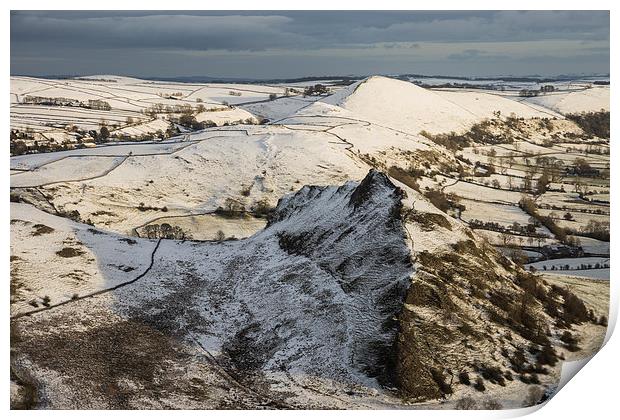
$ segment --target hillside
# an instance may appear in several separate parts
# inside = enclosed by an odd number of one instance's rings
[[[417,133],[424,130],[435,134],[453,131],[461,131],[486,118],[492,118],[494,112],[500,111],[504,115],[515,114],[523,118],[548,117],[550,113],[537,110],[513,100],[487,93],[474,91],[458,92],[425,89],[408,82],[376,76],[352,85],[331,96],[323,101],[337,105],[371,121],[383,123],[391,127],[410,132]]]
[[[603,110],[609,111],[610,107],[610,91],[609,87],[595,87],[590,89],[577,91],[566,94],[559,93],[550,95],[546,95],[527,99],[528,102],[544,106],[562,114],[570,114]]]
[[[477,91],[428,90],[405,82],[374,76],[328,96],[291,97],[242,106],[271,117],[269,124],[242,124],[194,130],[165,140],[110,142],[95,147],[11,157],[11,233],[12,397],[14,404],[43,408],[454,408],[473,398],[491,406],[521,407],[530,388],[551,395],[561,372],[561,361],[584,356],[587,348],[594,351],[606,324],[605,306],[591,299],[587,285],[572,289],[522,270],[528,260],[542,272],[556,260],[586,276],[592,275],[592,261],[609,261],[609,142],[597,125],[606,114],[586,115],[577,123],[541,105],[530,106],[512,97]],[[237,85],[175,86],[166,88],[208,93],[244,88]],[[107,81],[90,79],[72,83],[99,83],[148,89],[151,83],[122,79]]]
[[[503,318],[500,311],[511,310],[498,298],[487,302],[486,292],[492,296],[525,293],[518,285],[519,273],[503,258],[472,240],[472,235],[441,216],[407,211],[404,194],[385,175],[372,171],[360,182],[328,187],[306,187],[281,199],[266,228],[247,240],[210,243],[161,241],[145,249],[127,238],[99,233],[105,241],[114,241],[129,261],[150,260],[141,250],[152,249],[151,264],[128,284],[113,281],[114,269],[102,271],[108,290],[84,277],[80,277],[101,293],[69,283],[40,285],[34,291],[28,277],[19,275],[24,264],[33,263],[23,244],[29,241],[28,227],[39,221],[36,214],[16,223],[16,280],[22,282],[15,307],[13,330],[14,373],[21,379],[34,377],[41,408],[211,408],[231,404],[294,407],[339,407],[360,404],[376,407],[409,401],[425,400],[476,392],[466,384],[457,385],[445,372],[487,376],[486,370],[500,369],[486,386],[518,387],[510,367],[513,350],[547,344],[548,326],[536,335],[526,335],[522,325]],[[414,251],[411,244],[429,242],[428,220],[433,220],[454,239],[430,254],[428,250]],[[93,246],[87,229],[76,224],[79,234],[72,244],[73,250],[88,249],[101,264],[112,259],[108,246]],[[26,310],[22,303],[32,296],[60,290],[64,291],[36,309]],[[154,380],[161,384],[160,393],[175,387],[175,397],[160,401],[155,394],[140,392]],[[549,325],[534,296],[528,314],[533,320]],[[443,259],[456,263],[450,278],[434,262]],[[89,269],[72,256],[59,253],[60,259],[71,259],[73,270]],[[69,232],[54,218],[47,218],[52,231]],[[179,365],[191,361],[179,387]],[[487,273],[487,279],[473,281],[481,266]],[[497,314],[486,320],[480,315]],[[73,321],[78,312],[82,322]],[[550,372],[542,366],[536,372]],[[282,393],[285,386],[294,392]],[[519,404],[506,399],[503,404]]]

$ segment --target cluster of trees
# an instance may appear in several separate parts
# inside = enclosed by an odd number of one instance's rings
[[[313,86],[309,86],[304,89],[304,93],[303,94],[304,96],[308,96],[323,95],[329,93],[329,90],[325,85],[321,84],[316,84]]]
[[[455,409],[460,410],[473,410],[477,409],[492,410],[498,410],[503,408],[503,405],[498,401],[494,399],[486,399],[482,401],[478,401],[471,397],[463,397],[456,402]]]
[[[560,271],[569,270],[581,270],[594,269],[609,268],[610,266],[609,264],[605,263],[602,264],[598,262],[594,264],[586,264],[582,263],[577,267],[572,267],[568,264],[560,265],[551,265],[549,268],[550,271],[554,271],[556,270]],[[547,265],[542,266],[543,271],[547,271]]]
[[[417,191],[420,191],[420,187],[417,181],[424,173],[424,170],[419,170],[411,166],[409,170],[405,170],[399,167],[395,166],[391,166],[388,170],[388,175],[395,179],[396,179],[411,188]]]
[[[459,203],[460,197],[452,193],[445,193],[440,190],[430,189],[424,192],[425,197],[436,207],[442,211],[446,212],[451,209],[453,209],[461,211],[465,210],[465,206]]]
[[[609,155],[610,151],[609,147],[603,147],[599,145],[591,144],[587,144],[585,150],[584,150],[586,155],[590,154],[601,155]],[[580,151],[582,149],[572,147],[568,146],[570,147],[566,147],[566,152]]]
[[[143,113],[152,117],[153,119],[158,114],[188,113],[199,112],[203,112],[205,109],[204,105],[200,104],[195,109],[189,104],[180,104],[171,106],[169,105],[164,105],[160,103],[156,103],[142,111]]]
[[[175,122],[184,127],[194,130],[199,130],[203,129],[217,126],[217,124],[210,120],[204,121],[198,121],[194,115],[190,113],[184,113],[177,119],[171,119],[171,121]]]
[[[589,208],[583,208],[579,210],[580,213],[597,214],[608,214],[606,210],[601,209]],[[564,207],[556,205],[551,205],[547,204],[545,205],[539,205],[538,208],[556,210],[564,211],[567,209]],[[572,220],[568,219],[564,218],[567,220]],[[569,214],[571,213],[566,213]],[[572,214],[571,217],[572,218]]]
[[[266,217],[272,214],[274,210],[274,207],[270,205],[268,201],[264,199],[256,202],[256,204],[252,207],[252,211],[255,217]]]
[[[424,130],[419,133],[423,136],[437,144],[440,145],[453,152],[459,151],[471,145],[470,140],[466,134],[461,135],[454,132],[447,134],[442,134],[434,135]]]
[[[102,100],[94,99],[96,100],[89,99],[87,108],[98,110],[110,111],[112,109],[111,105],[107,102]]]
[[[226,198],[223,204],[224,205],[217,208],[216,213],[222,216],[232,218],[236,218],[249,215],[245,205],[241,202],[232,198]],[[274,209],[267,200],[263,199],[256,202],[251,208],[251,214],[255,217],[267,217],[272,213]]]
[[[51,106],[57,106],[78,107],[90,109],[109,111],[112,109],[111,105],[106,101],[95,99],[89,99],[86,103],[75,99],[59,97],[47,97],[27,95],[23,97],[22,102],[24,104],[29,104]]]
[[[573,165],[566,168],[565,171],[567,175],[573,175],[583,177],[596,177],[600,176],[601,172],[597,169],[593,168],[586,159],[579,157],[573,161]]]
[[[459,151],[466,147],[470,146],[474,143],[483,144],[506,144],[514,142],[514,138],[508,129],[494,133],[492,129],[493,125],[505,125],[506,128],[517,129],[520,122],[518,118],[510,116],[505,118],[505,120],[500,120],[499,116],[493,120],[485,120],[475,124],[466,132],[462,134],[454,132],[443,134],[434,135],[424,130],[420,132],[421,135],[453,152]]]
[[[66,98],[60,97],[49,97],[35,96],[27,95],[22,98],[22,104],[44,105],[47,106],[57,106],[80,107],[85,107],[86,105],[80,101],[75,99]]]
[[[549,190],[553,177],[545,170],[535,181],[532,173],[528,173],[523,177],[518,177],[507,175],[508,189],[514,191],[533,192],[540,195]],[[461,177],[464,181],[497,189],[503,189],[501,183],[497,178],[490,180],[485,180],[481,182],[477,182],[477,179],[483,177],[487,177],[495,173],[495,166],[480,164],[477,161],[475,168],[482,168],[485,172],[484,174],[476,177]],[[515,182],[515,178],[523,180],[518,186]]]
[[[538,122],[538,128],[542,130],[551,131],[553,130],[554,126],[554,125],[551,119],[544,117],[545,118],[541,118]],[[544,136],[547,133],[543,133]]]
[[[188,233],[184,232],[180,227],[175,225],[173,226],[167,223],[160,224],[156,224],[148,225],[144,227],[144,233],[148,239],[167,239],[184,240],[191,239]]]
[[[541,93],[545,93],[554,92],[556,88],[552,85],[543,85],[545,86],[541,86],[539,90],[529,89],[523,89],[519,91],[519,96],[522,97],[535,97],[539,95]]]
[[[572,234],[588,237],[602,241],[609,242],[610,240],[610,226],[609,222],[605,222],[596,220],[590,220],[587,224],[578,231],[572,229],[568,231]]]
[[[30,153],[40,153],[56,151],[60,151],[85,147],[83,143],[83,139],[89,137],[96,143],[102,143],[107,141],[112,136],[107,124],[102,123],[99,130],[79,130],[75,125],[67,130],[76,134],[76,142],[64,141],[61,143],[56,142],[54,138],[39,140],[34,140],[34,133],[30,131],[11,130],[10,137],[10,152],[12,156]]]
[[[474,229],[481,229],[503,233],[504,232],[528,237],[528,239],[534,239],[531,237],[537,237],[546,238],[546,235],[537,233],[536,228],[536,224],[532,223],[525,225],[523,225],[517,222],[513,222],[509,227],[495,222],[485,222],[478,219],[474,219],[468,222],[469,226]]]
[[[181,92],[166,93],[162,92],[158,92],[157,95],[163,98],[170,99],[178,99],[183,97],[183,93]]]
[[[22,131],[18,129],[11,129],[10,132],[10,139],[11,141],[18,140],[33,140],[34,138],[34,132],[30,129],[25,130],[27,131]]]
[[[588,137],[597,137],[605,139],[610,139],[610,112],[602,110],[598,112],[591,112],[576,114],[568,114],[566,117],[576,123],[584,132]]]
[[[222,206],[221,206],[216,209],[216,213],[226,217],[238,217],[246,212],[245,206],[239,201],[232,198],[226,198]]]
[[[35,141],[31,144],[27,144],[22,140],[12,140],[10,143],[10,152],[11,156],[21,155],[31,153],[39,153],[68,150],[75,148],[80,148],[81,144],[76,144],[65,142],[61,143],[57,143],[52,140],[43,142]]]
[[[555,220],[549,216],[544,216],[539,213],[536,205],[533,200],[527,197],[523,197],[519,202],[519,207],[523,210],[533,218],[535,219],[548,229],[560,242],[566,242],[567,238],[567,234],[565,230],[556,224]]]
[[[549,315],[559,318],[559,327],[568,327],[572,324],[576,324],[584,322],[597,322],[598,320],[592,311],[587,309],[583,301],[578,297],[567,287],[561,287],[556,285],[552,285],[549,291],[547,301],[546,310]]]

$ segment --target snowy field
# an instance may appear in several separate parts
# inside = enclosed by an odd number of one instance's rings
[[[583,258],[569,258],[541,261],[525,265],[526,269],[533,267],[537,270],[547,274],[583,277],[595,279],[610,280],[610,259],[598,257],[585,257]]]
[[[166,131],[170,123],[165,119],[170,113],[165,108],[189,107],[196,109],[203,107],[196,117],[197,121],[208,121],[219,125],[240,123],[238,121],[257,123],[259,119],[250,111],[240,107],[244,104],[268,103],[272,97],[284,97],[285,87],[243,84],[199,84],[149,81],[132,78],[105,75],[61,80],[11,76],[11,128],[36,134],[35,139],[41,142],[51,141],[60,144],[64,142],[76,143],[76,135],[70,127],[74,126],[82,130],[98,130],[103,123],[110,127],[111,134],[137,137]],[[101,101],[108,104],[111,109],[89,109],[89,101]],[[36,101],[48,101],[59,100],[58,105],[36,105]],[[150,114],[155,107],[159,107],[156,118]]]

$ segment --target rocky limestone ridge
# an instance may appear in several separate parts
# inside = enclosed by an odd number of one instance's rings
[[[213,242],[161,240],[150,269],[137,281],[103,295],[73,302],[13,321],[12,362],[20,378],[34,378],[41,406],[53,408],[147,408],[288,407],[330,407],[326,394],[355,405],[352,395],[388,394],[408,402],[445,398],[475,388],[481,391],[504,387],[509,381],[542,382],[556,363],[559,332],[592,318],[579,299],[564,290],[550,286],[519,269],[448,216],[414,211],[403,204],[407,195],[384,174],[372,169],[361,182],[348,182],[341,186],[306,186],[280,200],[266,229],[245,240]],[[437,242],[436,251],[413,251],[412,242]],[[454,237],[451,243],[443,242],[446,235]],[[153,383],[160,384],[157,392],[151,392]],[[303,385],[311,378],[315,386]],[[79,351],[70,343],[80,343]]]

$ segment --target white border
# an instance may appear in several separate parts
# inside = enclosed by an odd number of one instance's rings
[[[613,58],[617,56],[614,40],[618,38],[618,19],[617,2],[593,0],[582,2],[522,0],[518,2],[478,1],[437,1],[417,2],[389,0],[367,4],[356,1],[336,1],[316,0],[307,3],[265,0],[260,2],[245,0],[230,0],[223,2],[209,2],[194,0],[168,2],[160,0],[133,2],[111,0],[95,2],[74,1],[56,1],[52,3],[42,0],[16,1],[10,0],[3,18],[2,32],[4,51],[2,58],[5,70],[3,111],[4,133],[9,132],[9,104],[7,100],[10,89],[10,28],[10,9],[29,10],[63,9],[68,10],[99,10],[103,9],[130,10],[144,9],[151,10],[198,10],[202,9],[219,10],[343,10],[352,9],[381,10],[463,10],[464,5],[476,10],[579,10],[585,8],[592,10],[611,10],[611,79],[614,84],[616,69]],[[618,409],[616,388],[620,373],[618,358],[620,346],[617,335],[609,337],[616,322],[618,311],[618,290],[617,281],[611,281],[611,310],[607,344],[579,374],[577,380],[572,380],[540,410],[535,410],[530,418],[586,419],[593,418],[608,419]],[[516,417],[533,411],[528,409],[495,412],[433,411],[392,411],[385,413],[358,411],[254,412],[230,411],[226,412],[189,411],[164,412],[160,411],[126,412],[80,411],[10,412],[11,417],[22,418],[37,415],[53,418],[107,417],[160,419],[174,417],[186,419],[212,417],[226,419],[250,416],[258,418],[280,418],[292,416],[308,416],[315,418],[353,417],[357,420],[385,415],[391,418],[447,418],[472,419]],[[5,239],[2,243],[3,256],[0,261],[4,275],[3,302],[5,309],[2,327],[3,332],[4,378],[1,397],[6,411],[9,407],[9,348],[8,343],[9,327],[9,290],[8,286],[9,270],[9,201],[9,184],[8,169],[9,143],[7,138],[3,143],[2,168],[4,175],[1,179],[4,199],[0,207],[4,221],[2,225]],[[618,147],[614,144],[611,149],[612,208],[618,200],[615,182],[619,179],[618,158]],[[619,138],[618,120],[612,112],[612,142]],[[612,212],[611,223],[613,237],[616,231],[617,213]],[[611,95],[611,108],[616,111],[618,103],[618,95]],[[613,240],[611,246],[612,259],[619,254]],[[612,264],[611,279],[616,278],[617,266]]]

